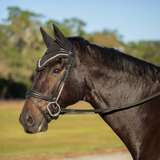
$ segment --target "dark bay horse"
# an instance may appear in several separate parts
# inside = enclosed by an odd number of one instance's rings
[[[71,105],[81,100],[88,102],[92,105],[94,109],[106,109],[133,103],[156,93],[160,91],[160,67],[154,65],[122,53],[112,48],[100,47],[92,44],[80,37],[74,37],[66,38],[53,23],[56,41],[52,38],[41,28],[41,31],[47,50],[42,58],[38,61],[35,80],[30,91],[27,92],[27,98],[20,116],[20,122],[27,133],[34,133],[46,131],[48,127],[48,123],[53,119],[57,119],[62,109],[65,109],[69,105]],[[134,160],[159,160],[160,158],[160,107],[160,98],[159,96],[145,103],[132,108],[117,111],[110,114],[105,114],[105,111],[99,113],[104,120],[122,140],[129,150]]]

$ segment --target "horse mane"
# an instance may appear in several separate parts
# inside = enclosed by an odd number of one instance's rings
[[[77,45],[76,46],[81,53],[84,54],[88,53],[91,59],[97,59],[97,65],[100,63],[107,67],[108,68],[114,71],[119,71],[126,72],[135,76],[150,79],[155,82],[157,79],[160,83],[160,67],[153,64],[137,58],[133,57],[132,56],[121,52],[113,48],[103,47],[98,46],[94,44],[90,44],[88,41],[81,37],[71,37],[67,38],[73,43]]]

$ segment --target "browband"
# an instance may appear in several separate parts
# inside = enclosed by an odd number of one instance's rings
[[[52,63],[53,61],[57,61],[61,58],[65,58],[72,54],[72,51],[69,51],[65,49],[59,48],[60,49],[56,49],[50,50],[45,52],[44,56],[38,61],[37,66],[37,71],[43,70],[45,67],[49,65],[49,63]]]

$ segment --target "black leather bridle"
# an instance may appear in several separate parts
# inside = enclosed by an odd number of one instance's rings
[[[58,118],[61,111],[61,108],[59,104],[58,103],[59,99],[65,84],[67,78],[70,71],[71,66],[72,67],[74,78],[74,83],[76,90],[76,99],[78,102],[78,90],[77,81],[75,76],[73,64],[74,52],[74,45],[72,45],[72,47],[70,51],[63,50],[63,52],[68,53],[68,55],[69,55],[67,64],[65,68],[65,70],[57,87],[52,97],[47,96],[40,93],[34,90],[29,90],[26,94],[26,98],[30,99],[35,105],[42,113],[48,123],[53,119],[57,119]],[[32,97],[38,98],[49,102],[47,106],[48,113],[49,113],[52,119],[49,119],[46,113],[41,107]],[[57,93],[58,91],[59,89],[59,92],[57,96],[55,102],[53,99]],[[61,53],[62,51],[62,49],[56,49],[56,52],[60,51]],[[54,52],[53,50],[51,51],[47,51],[47,53]],[[52,108],[53,112],[54,112],[53,114],[51,110]],[[50,108],[51,107],[52,107],[51,109]]]
[[[159,96],[160,96],[160,92],[158,92],[150,96],[133,103],[126,105],[121,106],[112,108],[100,109],[83,110],[73,109],[67,109],[61,108],[58,102],[63,89],[71,67],[72,67],[74,79],[74,83],[76,90],[76,97],[77,101],[79,100],[78,97],[78,89],[76,77],[74,71],[73,63],[74,55],[74,45],[72,45],[72,47],[70,51],[63,50],[63,52],[68,53],[69,55],[67,64],[65,68],[65,70],[61,79],[52,97],[47,96],[40,93],[34,90],[29,90],[26,94],[26,98],[30,99],[35,105],[42,113],[48,123],[53,119],[57,120],[56,119],[60,116],[58,115],[67,114],[77,114],[96,113],[100,113],[105,115],[113,113],[119,111],[135,107],[143,104]],[[49,102],[49,104],[47,106],[48,113],[50,114],[51,118],[52,119],[49,119],[46,113],[41,107],[32,97],[38,98]],[[57,95],[55,102],[53,99],[58,91],[59,89],[58,97]],[[57,50],[56,48],[56,52],[62,52],[62,49]],[[52,51],[48,51],[48,53],[53,52],[55,51],[53,49]],[[52,110],[53,112],[50,111]]]

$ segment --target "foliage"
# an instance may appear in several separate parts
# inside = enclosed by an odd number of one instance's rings
[[[160,60],[160,41],[143,41],[136,43],[132,42],[127,44],[122,43],[122,38],[116,30],[112,31],[105,29],[100,32],[95,32],[90,34],[86,34],[83,27],[87,24],[81,20],[74,18],[66,19],[61,22],[50,19],[46,23],[42,24],[40,20],[43,16],[29,11],[24,11],[17,7],[8,7],[8,17],[0,26],[0,57],[1,61],[0,68],[0,98],[21,98],[25,96],[25,92],[31,87],[32,82],[35,72],[36,64],[37,60],[41,58],[44,53],[46,49],[40,33],[39,28],[41,26],[45,29],[47,33],[53,37],[52,23],[55,23],[60,29],[65,36],[82,36],[90,41],[90,43],[96,44],[101,46],[105,46],[115,48],[144,60],[151,62],[157,65],[160,65],[159,58]],[[11,89],[16,87],[18,89]],[[18,92],[14,90],[20,90]]]
[[[63,21],[63,25],[67,27],[69,29],[71,36],[81,36],[85,34],[84,30],[81,28],[86,25],[84,22],[78,19],[74,18],[70,19],[66,19]]]
[[[96,32],[92,34],[86,36],[86,37],[90,42],[91,43],[101,46],[104,46],[113,48],[118,49],[122,51],[123,49],[123,42],[121,41],[121,37],[116,30],[112,31],[105,29],[101,32]]]
[[[160,41],[141,41],[137,43],[132,42],[128,44],[127,44],[126,48],[126,52],[129,54],[134,56],[140,59],[142,59],[146,61],[148,61],[152,63],[160,66]]]
[[[1,92],[1,97],[7,97],[8,93],[6,93],[10,91],[13,90],[8,87],[13,85],[10,84],[12,83],[20,83],[24,84],[27,89],[31,84],[31,75],[32,77],[34,71],[33,68],[35,68],[35,60],[36,60],[40,57],[39,52],[39,51],[43,49],[45,47],[41,44],[43,43],[39,33],[37,29],[37,26],[41,24],[40,23],[36,18],[41,16],[27,11],[22,11],[18,8],[16,7],[10,8],[12,7],[8,8],[9,12],[9,17],[6,19],[4,24],[0,26],[1,31],[0,34],[1,49],[0,54],[1,61],[0,70],[0,74],[1,82],[6,81],[1,88],[1,90],[5,90],[5,92]],[[15,93],[12,92],[9,97],[15,97]],[[31,54],[34,50],[35,54]],[[23,95],[24,97],[24,93],[22,93]]]

